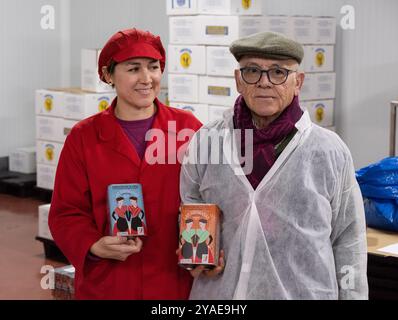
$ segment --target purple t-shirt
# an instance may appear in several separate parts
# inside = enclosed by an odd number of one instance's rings
[[[147,119],[130,121],[116,119],[123,129],[129,139],[132,143],[140,159],[142,159],[145,153],[146,144],[145,137],[146,133],[152,126],[155,115]]]

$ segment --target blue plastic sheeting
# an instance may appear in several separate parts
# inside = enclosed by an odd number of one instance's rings
[[[357,171],[356,176],[358,182],[364,199],[365,212],[367,225],[370,227],[387,230],[398,231],[398,157],[388,157],[376,163],[372,164]]]

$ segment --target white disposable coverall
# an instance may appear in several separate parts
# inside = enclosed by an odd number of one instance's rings
[[[221,247],[225,252],[226,265],[223,272],[214,278],[198,277],[194,282],[189,299],[368,299],[368,289],[366,272],[367,262],[366,228],[362,196],[355,178],[354,166],[348,148],[335,133],[313,124],[306,111],[296,125],[298,131],[255,190],[244,175],[239,163],[234,165],[230,158],[229,164],[192,164],[192,159],[199,163],[199,149],[214,148],[214,144],[207,144],[200,132],[207,132],[210,137],[216,132],[225,131],[218,148],[228,158],[226,150],[231,150],[233,122],[233,109],[224,112],[224,118],[203,127],[193,138],[184,159],[185,163],[182,168],[180,190],[183,203],[213,203],[218,205],[223,212],[221,231]]]

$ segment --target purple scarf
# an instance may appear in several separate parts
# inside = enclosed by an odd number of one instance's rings
[[[290,105],[281,113],[279,117],[272,122],[264,129],[257,129],[252,122],[252,115],[242,96],[239,96],[235,102],[234,111],[234,127],[237,129],[253,129],[253,169],[251,173],[246,176],[255,190],[256,188],[275,162],[276,160],[275,146],[283,140],[295,128],[295,124],[301,117],[303,112],[299,105],[298,97],[295,96]],[[245,154],[244,146],[245,148],[244,134],[242,130],[241,141],[242,155]]]

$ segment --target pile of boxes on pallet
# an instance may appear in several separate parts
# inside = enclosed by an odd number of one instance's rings
[[[51,89],[41,89],[36,91],[36,149],[37,171],[37,184],[39,188],[53,190],[56,169],[62,148],[66,138],[72,127],[79,121],[106,109],[111,103],[116,94],[113,88],[101,82],[98,77],[97,66],[100,49],[83,49],[81,56],[81,88]],[[72,266],[55,270],[55,277],[56,287],[54,291],[55,299],[70,299],[74,294],[70,287],[73,280],[71,271]],[[46,244],[53,239],[48,226],[48,216],[51,204],[39,205],[38,232],[37,239],[43,242],[46,249]]]
[[[188,1],[176,0],[166,0],[169,23],[170,43],[168,47],[168,81],[170,105],[192,111],[204,124],[220,118],[225,110],[234,105],[237,94],[233,71],[239,66],[229,50],[230,43],[240,37],[267,30],[281,33],[293,38],[304,45],[305,57],[302,67],[306,73],[305,82],[300,95],[301,104],[303,108],[307,108],[314,122],[325,127],[333,127],[333,100],[335,96],[334,49],[336,30],[335,17],[283,16],[263,16],[262,11],[262,1],[256,0],[249,1],[233,0],[192,0]]]
[[[53,89],[42,89],[36,91],[36,137],[37,159],[37,185],[39,188],[52,190],[53,188],[56,168],[63,145],[67,135],[73,126],[79,121],[107,108],[110,104],[115,96],[114,90],[109,86],[101,82],[98,77],[97,70],[97,62],[100,50],[96,49],[83,49],[81,57],[82,66],[81,71],[81,88]]]

